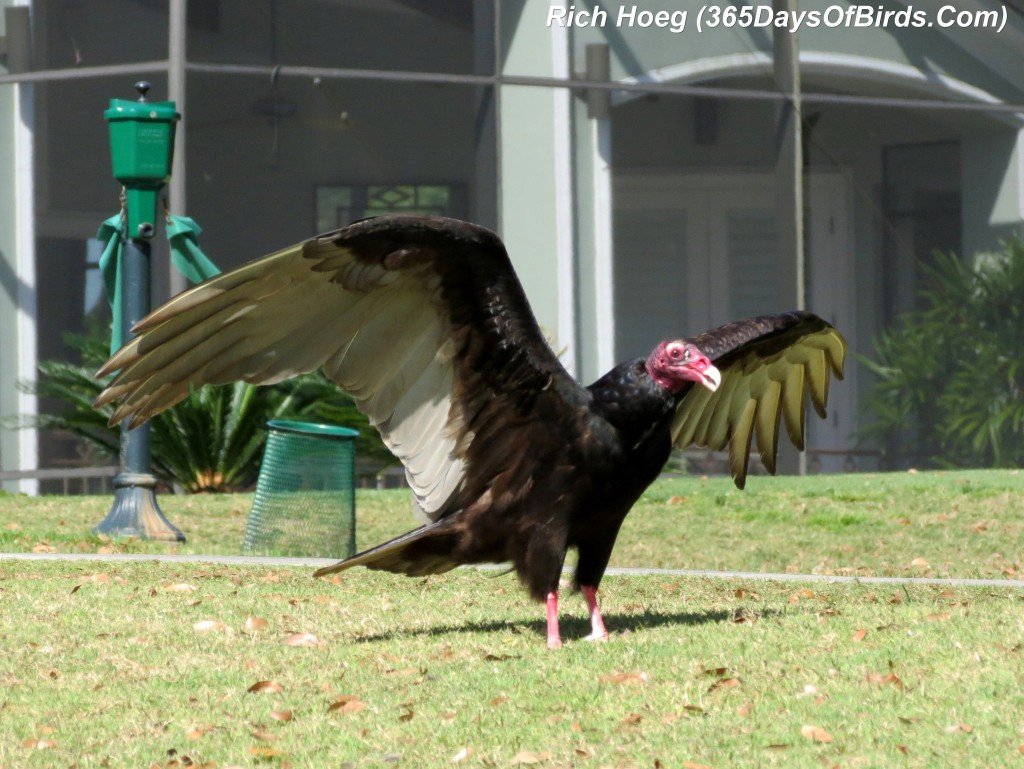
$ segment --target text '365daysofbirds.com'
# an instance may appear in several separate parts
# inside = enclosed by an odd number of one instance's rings
[[[700,32],[717,29],[778,28],[794,33],[803,28],[962,28],[988,29],[1000,33],[1005,26],[1007,18],[1006,5],[1000,5],[998,9],[984,10],[961,9],[954,5],[943,5],[936,9],[926,10],[909,5],[899,10],[868,4],[833,4],[823,9],[790,11],[777,9],[769,4],[746,5],[706,4],[690,10],[651,10],[635,4],[604,6],[549,5],[546,27],[579,28],[618,28],[659,29],[681,34],[691,24]]]

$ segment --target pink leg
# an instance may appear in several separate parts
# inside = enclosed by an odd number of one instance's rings
[[[558,619],[558,592],[548,592],[546,599],[547,627],[547,647],[550,649],[560,648],[562,644],[560,637]]]
[[[580,586],[581,591],[586,601],[590,615],[592,629],[592,633],[588,636],[586,640],[595,641],[605,641],[609,638],[601,616],[596,598],[596,588],[592,586]]]

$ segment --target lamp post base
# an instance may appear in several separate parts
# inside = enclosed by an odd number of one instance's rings
[[[156,478],[150,474],[132,473],[121,473],[113,478],[115,493],[113,506],[104,520],[93,529],[94,532],[117,537],[135,537],[140,539],[173,542],[185,542],[186,536],[165,518],[158,505],[155,492]]]

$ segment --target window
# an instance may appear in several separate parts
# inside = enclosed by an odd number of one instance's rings
[[[466,195],[461,185],[429,184],[406,184],[401,185],[321,186],[316,190],[316,213],[317,231],[324,232],[345,226],[353,221],[372,216],[395,213],[421,213],[460,217],[466,217]]]
[[[963,248],[960,177],[960,142],[951,141],[888,146],[884,150],[884,219],[885,223],[884,304],[887,323],[900,313],[918,305],[921,276],[920,265],[930,263],[935,251],[961,253]]]

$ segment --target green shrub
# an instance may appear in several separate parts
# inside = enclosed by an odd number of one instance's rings
[[[925,287],[920,294],[922,308],[908,312],[875,340],[876,360],[859,359],[880,378],[866,406],[874,422],[859,432],[861,436],[880,440],[891,464],[910,462],[936,466],[1010,467],[1024,465],[1024,244],[1019,239],[1005,243],[1001,251],[977,255],[969,264],[953,255],[937,254],[932,264],[923,267]]]
[[[359,430],[356,446],[357,455],[386,465],[396,461],[350,399],[320,373],[301,376],[273,386],[259,387],[244,383],[205,387],[191,393],[185,400],[151,419],[151,470],[157,478],[169,484],[177,484],[187,492],[228,492],[248,489],[256,483],[266,438],[266,422],[272,419],[303,419],[338,423]],[[110,379],[98,381],[94,373],[108,356],[107,343],[98,335],[68,335],[64,338],[67,344],[81,353],[82,365],[59,361],[41,361],[37,381],[22,385],[40,397],[61,400],[67,407],[57,414],[42,414],[21,423],[25,426],[69,431],[87,442],[101,457],[118,458],[120,445],[120,428],[107,425],[113,406],[94,410],[92,403]]]

